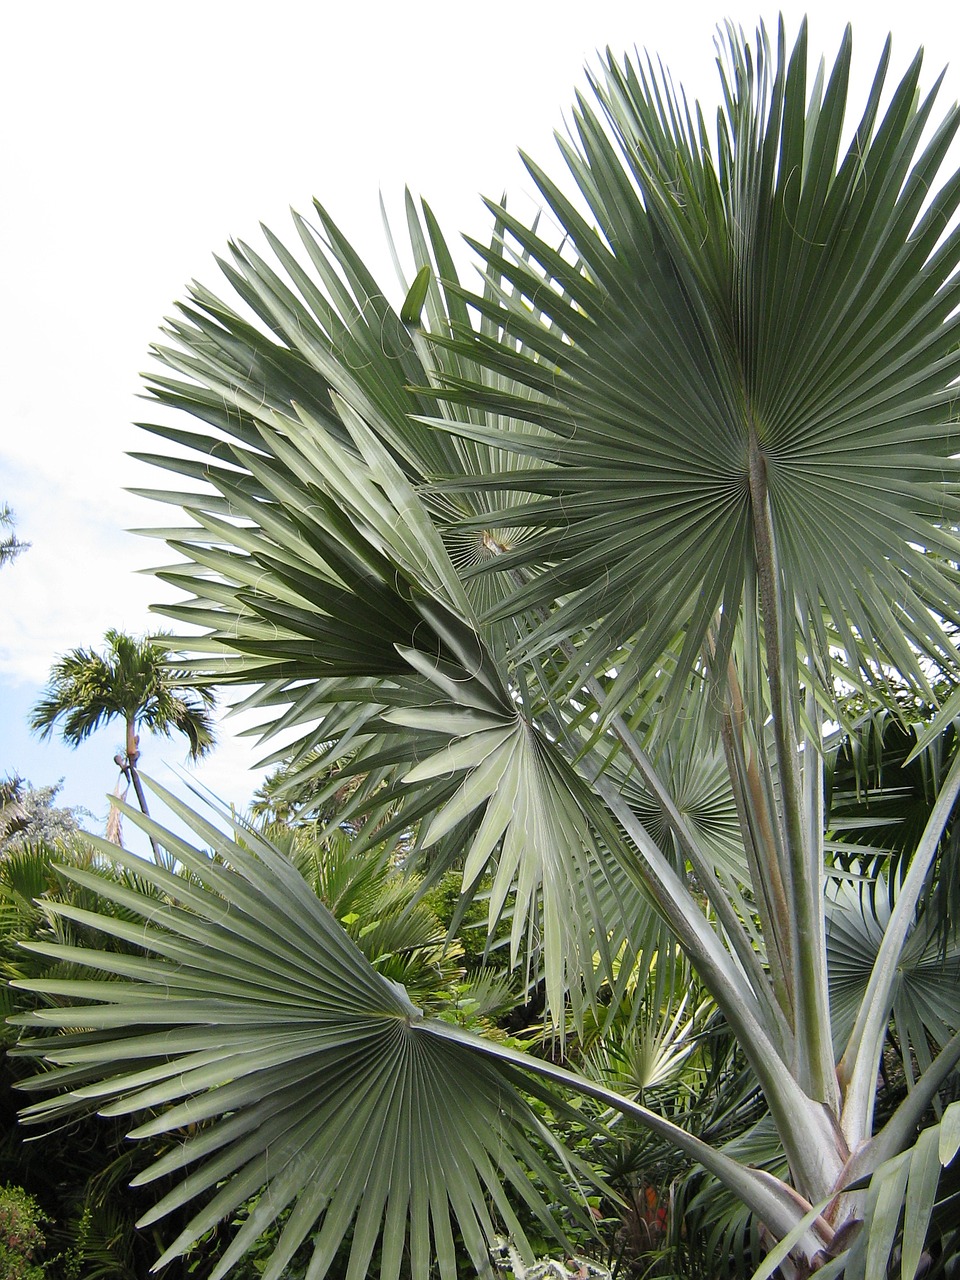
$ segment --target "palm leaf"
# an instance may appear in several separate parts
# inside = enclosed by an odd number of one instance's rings
[[[193,600],[170,611],[190,622],[202,614],[216,623],[208,639],[227,655],[202,662],[218,681],[270,684],[269,700],[285,702],[288,710],[272,727],[279,733],[304,722],[311,727],[294,749],[304,759],[324,743],[311,768],[341,767],[342,774],[366,778],[357,805],[380,840],[419,828],[423,847],[447,840],[445,860],[462,863],[465,891],[492,865],[491,932],[509,900],[514,908],[512,946],[514,962],[536,934],[542,938],[546,982],[552,1015],[559,1026],[565,1000],[593,999],[594,954],[609,973],[611,951],[627,937],[639,948],[648,912],[637,913],[638,893],[600,856],[585,789],[548,735],[521,707],[497,631],[481,626],[429,510],[377,436],[346,404],[336,401],[351,448],[324,431],[323,423],[300,409],[298,418],[261,411],[259,451],[232,449],[258,483],[256,495],[226,476],[207,476],[234,505],[230,524],[196,495],[191,511],[200,527],[171,543],[193,563],[161,575],[195,592]]]
[[[95,1106],[109,1115],[151,1114],[132,1131],[138,1139],[175,1131],[182,1137],[137,1183],[180,1172],[183,1178],[139,1224],[146,1226],[204,1193],[212,1193],[156,1265],[181,1256],[209,1229],[262,1189],[258,1205],[222,1255],[212,1275],[223,1277],[284,1208],[292,1208],[264,1276],[275,1279],[299,1245],[318,1228],[310,1274],[322,1276],[352,1224],[350,1275],[363,1275],[382,1232],[382,1274],[396,1277],[406,1247],[415,1273],[425,1274],[435,1256],[443,1276],[456,1276],[451,1214],[477,1271],[486,1267],[486,1250],[500,1221],[523,1243],[523,1231],[501,1184],[507,1185],[550,1232],[557,1230],[525,1170],[532,1169],[553,1197],[583,1219],[582,1209],[542,1156],[543,1147],[560,1150],[517,1090],[514,1072],[446,1037],[437,1038],[402,989],[379,975],[282,855],[248,829],[235,843],[164,792],[166,803],[217,855],[203,854],[130,809],[126,816],[151,830],[188,872],[189,879],[140,863],[142,876],[166,895],[166,901],[98,879],[101,895],[143,915],[134,924],[62,904],[52,910],[139,945],[141,956],[39,944],[35,950],[78,962],[104,977],[21,983],[64,1002],[20,1017],[25,1025],[63,1033],[24,1041],[19,1051],[55,1065],[26,1086],[45,1091],[68,1085],[68,1094],[28,1107],[25,1118],[41,1122],[71,1108]],[[83,886],[93,877],[67,867],[63,873]]]
[[[960,119],[955,109],[934,133],[915,60],[881,112],[889,55],[884,51],[860,124],[845,140],[850,34],[830,71],[807,83],[806,27],[789,53],[781,27],[774,49],[762,30],[753,51],[730,30],[716,135],[658,72],[608,59],[563,148],[575,195],[529,164],[562,244],[497,205],[479,293],[463,290],[429,209],[407,205],[413,269],[396,310],[322,209],[319,232],[296,220],[309,270],[269,232],[272,263],[241,244],[221,266],[255,325],[200,288],[170,327],[156,397],[197,417],[200,427],[154,429],[190,459],[152,457],[178,478],[154,496],[185,508],[187,527],[160,531],[182,561],[160,572],[188,598],[166,610],[192,633],[190,674],[245,687],[279,732],[295,734],[294,765],[351,779],[350,819],[367,822],[359,843],[415,841],[437,869],[460,867],[466,892],[488,879],[494,918],[513,910],[512,956],[544,975],[556,1024],[615,975],[615,959],[651,948],[647,892],[721,1008],[770,1105],[798,1192],[816,1200],[856,1158],[872,1168],[904,1145],[956,1053],[948,1046],[876,1139],[870,1137],[876,1065],[891,1003],[914,1045],[950,1032],[927,978],[893,993],[895,970],[940,833],[928,825],[857,1015],[849,1062],[837,1072],[831,1046],[822,904],[821,724],[845,671],[855,689],[902,684],[931,701],[952,682],[960,611],[955,383],[960,370],[958,291],[960,175],[936,192],[936,176]],[[806,1211],[793,1195],[647,1115],[643,1122],[716,1171],[781,1238]],[[721,731],[723,751],[673,730],[693,699],[715,700],[703,728]],[[386,1223],[391,1261],[401,1235],[387,1190],[364,1202]],[[350,1218],[356,1186],[346,1175],[325,1222]],[[823,1222],[805,1235],[808,1257],[831,1235]],[[339,1138],[364,1142],[348,1113]],[[549,1062],[536,1070],[556,1083],[567,1077]],[[936,810],[949,809],[955,773]]]
[[[935,95],[917,99],[919,61],[911,66],[882,117],[877,106],[888,63],[884,54],[866,112],[845,153],[839,151],[850,55],[849,31],[828,82],[807,103],[805,26],[789,58],[781,31],[775,54],[761,32],[755,58],[731,32],[715,156],[702,123],[664,82],[609,59],[594,87],[606,123],[581,98],[564,156],[590,216],[584,217],[537,165],[528,168],[565,239],[564,254],[498,207],[505,234],[491,247],[478,246],[493,277],[511,281],[516,297],[471,300],[504,335],[463,340],[460,349],[524,387],[515,397],[468,379],[450,379],[450,395],[537,426],[539,435],[435,421],[438,426],[527,455],[535,467],[470,483],[492,495],[522,487],[531,498],[510,508],[510,521],[531,534],[498,565],[524,572],[525,581],[491,616],[537,606],[552,612],[518,649],[526,654],[593,624],[570,681],[616,660],[623,699],[681,627],[689,633],[684,662],[694,661],[718,612],[730,628],[756,572],[755,544],[770,536],[787,616],[831,617],[851,668],[880,681],[886,665],[929,693],[919,653],[937,667],[957,662],[953,642],[938,618],[956,621],[960,599],[955,573],[956,445],[952,383],[958,372],[955,268],[960,260],[960,234],[943,232],[960,198],[958,177],[923,207],[959,118],[955,109],[921,148]],[[506,509],[494,502],[480,519],[501,520]],[[821,632],[822,666],[830,670],[830,648]],[[550,324],[539,323],[523,305],[532,303]]]
[[[944,945],[927,917],[921,917],[901,955],[892,999],[893,1021],[908,1076],[912,1083],[914,1058],[923,1072],[932,1062],[932,1050],[943,1048],[960,1026],[960,946],[955,940]],[[839,1055],[848,1039],[874,965],[892,907],[883,879],[877,884],[844,880],[832,887],[827,914],[828,961],[830,973],[834,1041]]]

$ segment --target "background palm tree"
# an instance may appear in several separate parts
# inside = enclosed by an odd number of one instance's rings
[[[22,830],[27,820],[25,801],[26,782],[17,774],[0,779],[0,847]]]
[[[132,782],[142,813],[149,813],[138,770],[141,729],[171,738],[176,731],[188,737],[190,759],[197,760],[215,745],[212,713],[216,697],[210,688],[197,683],[186,670],[174,666],[174,655],[164,644],[164,636],[137,638],[111,628],[105,633],[106,652],[77,648],[60,657],[53,665],[47,687],[30,714],[31,728],[47,738],[58,727],[63,740],[75,748],[102,725],[119,718],[125,726],[125,749],[114,758],[126,778]],[[163,862],[163,855],[153,836],[149,837],[157,863]]]
[[[14,531],[14,515],[7,503],[0,503],[0,530],[4,530],[0,539],[0,566],[10,563],[24,550],[28,548],[30,544],[19,540]]]

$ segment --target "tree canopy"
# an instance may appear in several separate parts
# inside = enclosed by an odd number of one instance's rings
[[[31,545],[22,541],[16,536],[14,513],[6,503],[0,503],[0,530],[4,530],[0,538],[0,567],[11,562]]]
[[[113,758],[123,774],[133,784],[142,812],[148,812],[139,774],[141,729],[170,738],[177,732],[187,737],[191,759],[199,759],[214,746],[214,691],[192,679],[188,673],[175,665],[175,656],[164,642],[164,636],[137,638],[109,628],[105,637],[105,652],[77,647],[54,662],[48,685],[31,712],[31,728],[45,738],[58,729],[64,741],[76,747],[101,726],[117,718],[123,722],[125,733],[124,749]],[[151,836],[155,857],[162,857],[159,847]]]

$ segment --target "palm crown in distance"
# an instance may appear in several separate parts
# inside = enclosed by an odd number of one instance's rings
[[[30,545],[19,541],[14,531],[14,515],[6,503],[0,503],[0,530],[8,530],[0,534],[0,566],[10,563],[23,551]]]
[[[216,701],[214,693],[171,664],[172,653],[164,646],[163,637],[137,638],[111,628],[105,635],[106,651],[77,648],[55,660],[46,689],[30,713],[31,728],[47,738],[58,727],[63,740],[75,748],[103,724],[119,718],[125,725],[125,749],[115,760],[132,782],[143,814],[149,812],[138,772],[141,729],[171,738],[176,731],[188,737],[190,759],[197,760],[210,750],[215,740],[211,713]],[[155,840],[150,837],[156,860],[162,860]]]

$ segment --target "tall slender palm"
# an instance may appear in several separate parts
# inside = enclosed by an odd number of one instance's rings
[[[270,728],[298,729],[305,768],[360,781],[351,803],[380,841],[415,829],[433,872],[459,867],[466,896],[486,884],[491,923],[510,920],[512,960],[540,972],[557,1037],[638,990],[629,960],[662,969],[681,948],[720,1011],[766,1108],[777,1159],[756,1168],[750,1143],[725,1151],[607,1086],[432,1017],[378,976],[266,840],[232,841],[170,799],[202,846],[173,843],[191,884],[149,868],[171,897],[169,910],[144,900],[138,982],[57,986],[82,1002],[43,1015],[72,1034],[26,1048],[59,1064],[46,1080],[68,1091],[29,1112],[43,1118],[97,1095],[111,1113],[149,1111],[141,1137],[203,1120],[171,1160],[195,1167],[145,1222],[208,1190],[213,1196],[160,1261],[168,1262],[262,1186],[269,1188],[212,1273],[224,1277],[265,1224],[292,1206],[265,1280],[274,1280],[320,1221],[310,1275],[320,1277],[351,1230],[351,1276],[364,1276],[381,1235],[382,1274],[457,1272],[450,1213],[479,1272],[494,1229],[490,1205],[525,1248],[515,1200],[550,1222],[525,1169],[547,1180],[544,1123],[522,1094],[570,1090],[632,1118],[702,1166],[750,1209],[771,1248],[762,1274],[885,1275],[903,1202],[902,1275],[915,1275],[932,1218],[938,1175],[960,1145],[960,1110],[939,1097],[960,1056],[960,1008],[930,958],[924,903],[960,785],[956,755],[884,909],[868,924],[828,817],[823,763],[849,691],[898,715],[898,687],[931,704],[960,679],[960,461],[955,400],[960,367],[960,173],[935,181],[960,122],[957,108],[933,131],[917,58],[886,97],[887,47],[861,117],[845,140],[850,32],[831,72],[807,77],[806,25],[791,52],[781,25],[776,46],[728,32],[717,130],[652,72],[608,58],[563,147],[575,195],[529,164],[550,216],[529,227],[496,203],[481,292],[466,291],[429,208],[407,205],[415,281],[395,311],[328,215],[295,223],[312,270],[267,232],[279,269],[242,244],[223,265],[244,315],[199,286],[170,327],[154,394],[199,422],[153,430],[182,456],[144,455],[192,483],[154,496],[184,506],[185,526],[167,534],[183,561],[163,576],[191,596],[168,614],[207,631],[176,643],[199,654],[210,681],[252,686]],[[877,1077],[891,1023],[905,1030],[909,1091],[878,1106]],[[840,972],[851,938],[862,973]],[[926,735],[957,713],[951,698]]]
[[[197,760],[209,751],[215,742],[212,714],[216,696],[208,686],[197,683],[186,670],[174,666],[172,651],[164,645],[164,636],[138,639],[111,628],[105,633],[106,651],[77,648],[55,660],[46,690],[31,711],[30,727],[45,738],[58,729],[63,740],[75,748],[101,726],[118,718],[125,728],[124,749],[114,758],[124,776],[132,783],[142,812],[149,814],[138,768],[141,730],[170,737],[179,732],[188,738],[190,759]],[[156,862],[161,863],[163,854],[156,840],[150,837]]]

